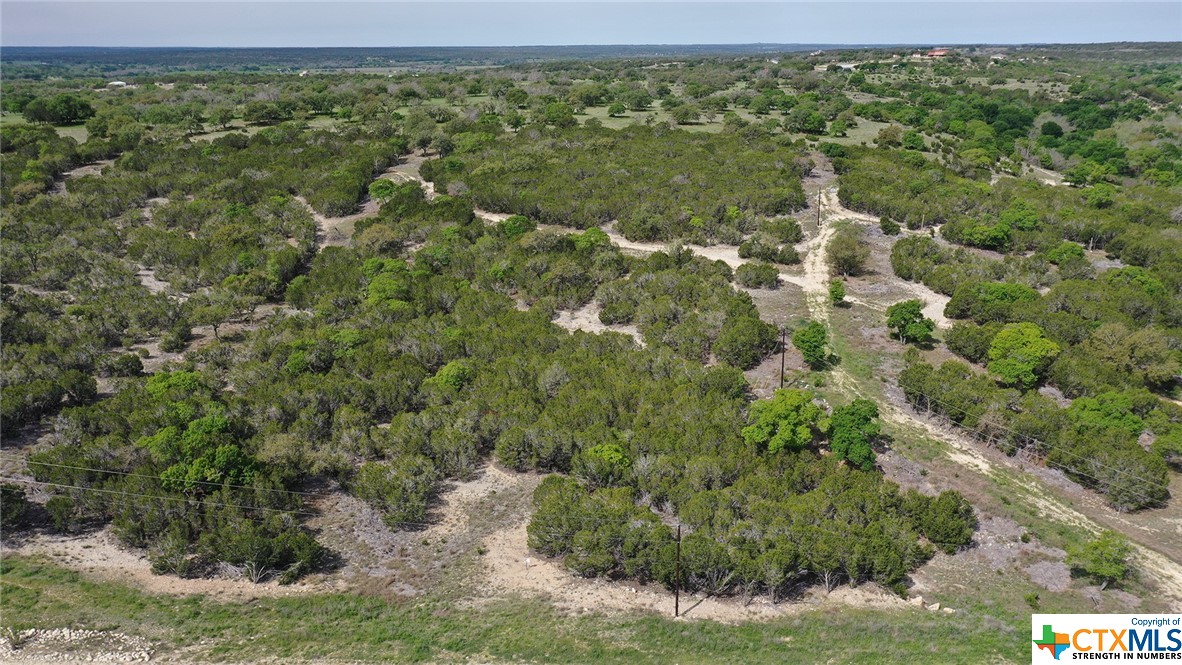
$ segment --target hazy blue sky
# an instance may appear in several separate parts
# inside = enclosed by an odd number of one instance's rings
[[[121,2],[4,1],[0,1],[0,45],[183,46],[364,46],[763,43],[919,43],[923,44],[1142,41],[1182,41],[1182,2],[822,2],[800,3],[778,2],[421,2]]]

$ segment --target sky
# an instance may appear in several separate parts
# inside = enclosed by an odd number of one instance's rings
[[[923,2],[673,2],[577,2],[557,0],[542,2],[435,1],[431,2],[314,2],[310,1],[214,2],[158,0],[150,2],[0,1],[0,46],[496,46],[602,44],[735,44],[768,43],[847,44],[1082,43],[1122,41],[1182,41],[1182,2],[1100,2],[1096,1],[1004,2],[933,1]]]

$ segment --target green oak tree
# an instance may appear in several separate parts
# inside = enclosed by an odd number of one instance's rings
[[[887,326],[895,337],[904,343],[927,344],[931,342],[931,335],[935,328],[935,322],[923,316],[923,301],[916,299],[912,299],[891,305],[887,310]]]

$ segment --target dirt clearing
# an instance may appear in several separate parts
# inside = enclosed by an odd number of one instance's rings
[[[554,323],[568,330],[580,330],[592,333],[614,332],[624,334],[633,338],[639,346],[644,347],[645,343],[639,330],[635,325],[627,324],[618,324],[610,325],[602,323],[599,317],[601,306],[594,301],[577,310],[566,310],[557,312]]]

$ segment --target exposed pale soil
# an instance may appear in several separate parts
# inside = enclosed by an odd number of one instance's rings
[[[123,663],[146,662],[152,659],[153,645],[146,639],[112,631],[82,630],[67,628],[51,629],[27,629],[8,632],[0,637],[0,661],[9,665],[26,665],[50,663],[91,662],[104,663]]]
[[[317,225],[317,247],[319,251],[328,246],[346,246],[350,243],[355,225],[358,221],[375,216],[380,212],[380,202],[368,198],[362,203],[359,211],[353,214],[339,217],[330,217],[318,212],[301,196],[293,197],[309,211]],[[426,158],[424,154],[413,154],[403,158],[399,163],[385,170],[377,179],[386,179],[398,182],[417,182],[423,187],[428,201],[437,197],[433,183],[425,181],[419,176],[419,167]],[[489,223],[500,222],[512,215],[496,213],[475,209],[476,216]]]
[[[65,194],[67,190],[67,181],[74,178],[93,175],[101,175],[102,171],[105,167],[113,165],[115,160],[108,159],[84,165],[63,173],[50,190],[49,194]]]
[[[10,537],[0,542],[0,556],[15,554],[35,554],[47,556],[53,562],[99,580],[123,583],[147,592],[182,596],[200,594],[223,600],[242,601],[262,597],[291,596],[313,590],[311,586],[300,584],[281,586],[274,582],[254,584],[238,579],[210,578],[184,579],[173,576],[160,576],[151,572],[151,566],[144,552],[131,550],[120,545],[108,527],[99,531],[77,535],[63,535],[39,532],[15,541]]]
[[[142,285],[152,294],[167,293],[171,287],[168,282],[158,279],[153,269],[149,268],[140,268],[136,275]]]
[[[494,596],[513,593],[544,598],[570,613],[613,613],[643,611],[673,616],[674,599],[669,591],[657,585],[641,585],[633,581],[619,582],[580,579],[563,567],[559,561],[540,557],[527,547],[526,522],[512,528],[499,530],[483,542],[488,551],[484,558],[489,591]],[[796,614],[813,609],[831,607],[854,607],[888,609],[904,609],[909,607],[906,601],[872,584],[855,587],[843,586],[828,594],[819,588],[810,589],[800,598],[773,604],[768,597],[756,597],[746,604],[741,598],[717,598],[701,594],[683,595],[681,601],[682,616],[688,619],[704,619],[729,623],[769,619]]]
[[[380,206],[375,200],[368,199],[363,203],[359,212],[352,215],[337,217],[329,217],[317,211],[300,195],[293,198],[304,206],[312,216],[317,226],[317,250],[319,251],[328,246],[347,246],[351,239],[355,223],[360,220],[368,218],[377,214]]]
[[[1019,469],[1007,457],[1004,471],[998,468],[982,453],[979,445],[953,430],[920,418],[909,408],[890,401],[879,403],[882,418],[895,426],[918,431],[927,436],[948,445],[945,453],[953,461],[988,477],[1002,474],[1018,484],[1027,499],[1037,507],[1040,513],[1057,521],[1097,533],[1104,528],[1117,528],[1134,540],[1139,565],[1149,578],[1154,580],[1165,598],[1169,598],[1174,609],[1182,608],[1182,564],[1144,545],[1145,537],[1113,511],[1102,504],[1098,498],[1085,492],[1075,495],[1089,507],[1087,515],[1066,504],[1058,495],[1046,489],[1041,480]],[[823,252],[811,252],[804,264],[812,289],[807,300],[814,319],[828,323],[829,306],[824,293],[818,293],[820,277],[825,274]],[[848,393],[855,395],[863,394],[856,382],[840,365],[831,370],[835,383]],[[827,219],[857,219],[877,223],[878,219],[867,215],[851,215],[838,204],[828,208]],[[943,320],[941,303],[938,318],[925,307],[925,314],[947,326],[948,322]],[[823,201],[836,203],[834,192],[823,193]],[[819,238],[826,236],[824,224]]]
[[[144,557],[119,550],[108,532],[73,538],[38,536],[20,545],[20,552],[45,552],[63,563],[101,576],[127,570],[133,583],[149,591],[169,593],[204,593],[224,597],[253,597],[349,587],[363,579],[381,579],[390,592],[417,596],[440,569],[438,562],[473,549],[464,534],[485,532],[479,542],[481,567],[487,578],[472,602],[508,593],[545,596],[568,611],[670,611],[671,601],[667,590],[634,584],[578,579],[557,562],[540,558],[528,550],[525,527],[529,511],[529,496],[538,480],[537,476],[507,473],[489,465],[476,480],[457,484],[450,492],[443,493],[428,526],[419,530],[394,530],[383,523],[374,509],[347,495],[332,492],[314,503],[321,514],[308,524],[319,531],[322,540],[342,553],[343,565],[337,573],[312,577],[290,588],[228,580],[185,580],[173,585],[173,579],[153,576]],[[826,604],[906,608],[904,601],[870,584],[854,589],[843,587],[830,594],[812,590],[796,601],[773,604],[766,597],[746,603],[730,598],[685,598],[687,616],[731,622],[789,614]],[[823,251],[835,228],[829,223],[813,238],[799,246],[807,255],[801,271],[782,275],[784,281],[803,291],[814,317],[827,321],[828,270]],[[569,329],[624,332],[641,341],[633,326],[607,326],[599,322],[595,303],[578,310],[558,313],[557,323]],[[472,515],[491,500],[504,506],[506,495],[516,495],[509,523],[474,525]],[[735,266],[743,264],[734,246],[692,247],[697,254]],[[377,211],[364,208],[356,215],[336,219],[313,215],[330,244],[333,231]],[[666,250],[665,244],[629,242],[609,227],[611,239],[626,250],[645,253]],[[384,174],[393,178],[412,178],[422,158],[412,158]],[[491,221],[504,216],[483,213],[479,216]],[[826,204],[837,200],[830,190],[825,197]],[[771,385],[756,388],[771,392]]]
[[[581,330],[592,333],[615,332],[631,336],[639,346],[646,346],[642,336],[636,325],[626,324],[616,324],[610,325],[602,323],[599,318],[600,306],[594,301],[579,309],[559,311],[553,322],[561,327],[570,330]]]

